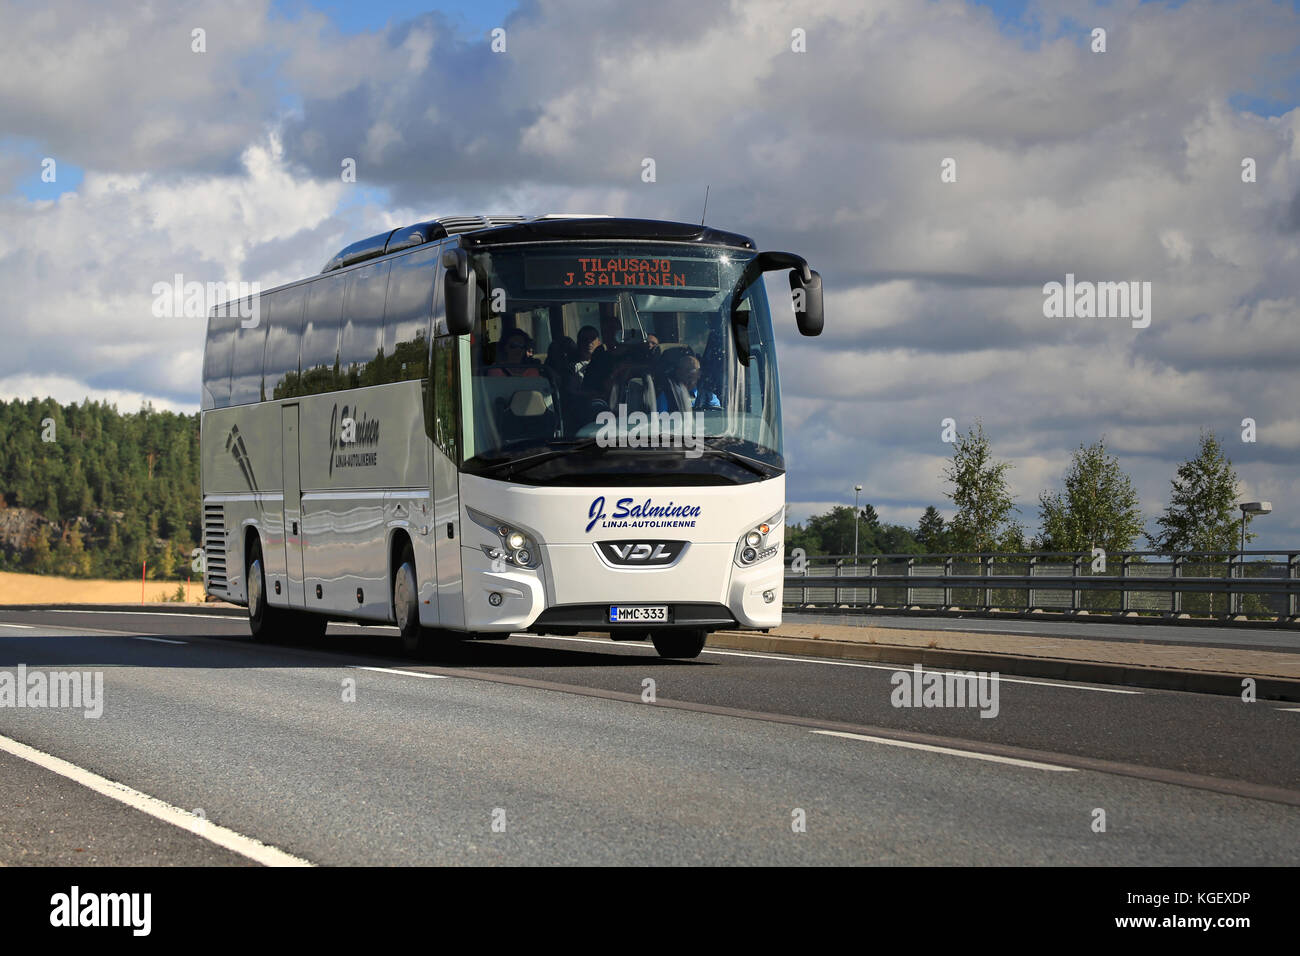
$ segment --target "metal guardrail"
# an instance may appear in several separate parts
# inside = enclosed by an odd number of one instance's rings
[[[1300,621],[1300,552],[1247,551],[1179,553],[1136,551],[1108,554],[1100,562],[1091,552],[953,553],[922,555],[841,555],[806,557],[797,569],[786,555],[785,606],[975,610],[1058,611],[1068,613],[1131,615],[1152,613],[1174,618],[1200,617]]]

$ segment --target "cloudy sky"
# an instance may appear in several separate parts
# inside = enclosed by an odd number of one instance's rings
[[[204,320],[153,318],[151,286],[173,277],[279,284],[312,273],[345,242],[418,219],[461,212],[594,212],[698,221],[707,184],[710,223],[807,256],[825,277],[827,333],[801,341],[785,304],[778,311],[791,511],[796,519],[852,499],[855,482],[885,519],[913,525],[927,504],[944,505],[942,419],[983,423],[998,456],[1015,462],[1011,477],[1029,531],[1037,530],[1037,492],[1059,485],[1073,448],[1104,436],[1135,481],[1148,516],[1162,510],[1174,470],[1208,428],[1222,438],[1249,498],[1272,499],[1276,513],[1255,523],[1259,547],[1300,547],[1300,15],[1296,2],[1176,3],[668,0],[647,4],[490,0],[331,2],[246,0],[152,3],[3,0],[0,91],[0,398],[97,399],[196,410]],[[1091,281],[1151,283],[1150,327],[1122,318],[1046,318],[1045,283]],[[357,182],[339,176],[344,158],[356,160]],[[657,182],[641,181],[645,157],[655,159]],[[491,51],[491,30],[504,28],[505,52]],[[1242,441],[1242,419],[1256,421],[1256,442]]]

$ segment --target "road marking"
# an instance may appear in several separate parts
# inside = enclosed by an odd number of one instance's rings
[[[1300,707],[1295,708],[1276,708],[1279,710],[1289,712],[1300,712]]]
[[[894,672],[910,669],[908,665],[893,665],[818,659],[792,656],[706,648],[702,653],[717,655],[834,666],[883,670]],[[1136,690],[1013,678],[999,675],[999,682],[1080,690],[1126,695],[1143,695],[1142,691]],[[613,644],[639,646],[634,642],[613,642],[608,640],[519,633],[511,636],[530,637],[544,637],[548,640],[571,641],[608,645]],[[953,669],[922,668],[922,673],[937,673],[941,674],[957,672]],[[640,646],[639,648],[653,653],[653,648]]]
[[[33,625],[14,624],[8,623],[0,623],[0,627],[6,627],[22,629],[34,629],[37,627]]]
[[[193,618],[201,619],[224,620],[239,623],[247,620],[241,615],[226,615],[156,611],[141,610],[137,611],[59,609],[51,609],[37,613],[93,614],[138,616],[147,615],[155,615],[175,617],[183,619]]]
[[[160,638],[137,635],[131,635],[131,639],[160,643],[182,645],[188,644],[187,641]]]
[[[435,674],[372,666],[356,665],[346,665],[350,668],[397,675],[408,676],[427,679],[449,679],[447,675]]]
[[[42,767],[155,818],[178,827],[266,866],[301,867],[315,865],[310,862],[219,825],[120,783],[113,781],[59,758],[4,736],[0,736],[0,749]]]
[[[1059,772],[1077,772],[1076,768],[1060,766],[1046,763],[961,750],[957,749],[845,732],[820,730],[813,730],[811,733],[859,740],[905,748],[945,754],[1036,769]]]

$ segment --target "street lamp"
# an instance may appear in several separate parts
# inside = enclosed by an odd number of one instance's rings
[[[1238,577],[1245,578],[1245,561],[1246,527],[1249,515],[1256,514],[1266,514],[1271,513],[1272,507],[1271,502],[1263,501],[1245,502],[1238,505],[1242,513],[1241,526],[1241,544]],[[1245,598],[1241,595],[1233,595],[1236,613],[1240,613]]]
[[[854,486],[855,494],[855,506],[854,510],[855,520],[854,555],[854,575],[857,576],[858,570],[858,537],[860,512],[859,507],[859,496],[863,487],[860,483]],[[853,590],[853,605],[856,606],[857,601],[856,586]]]
[[[1245,502],[1240,504],[1239,507],[1242,513],[1241,536],[1241,549],[1244,558],[1246,527],[1248,519],[1247,516],[1254,514],[1266,514],[1271,513],[1272,507],[1271,502],[1265,501],[1259,501],[1257,502]]]

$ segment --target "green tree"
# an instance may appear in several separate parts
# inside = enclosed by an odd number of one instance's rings
[[[978,420],[966,434],[957,436],[952,462],[941,474],[954,488],[944,494],[954,502],[956,513],[950,525],[952,546],[959,551],[990,552],[1021,535],[1019,526],[1012,517],[1015,508],[1014,499],[1007,485],[1006,473],[1013,466],[1008,462],[998,462],[993,458],[988,437],[984,433],[982,423]]]
[[[1136,538],[1143,533],[1144,523],[1137,494],[1129,477],[1120,468],[1118,458],[1105,452],[1104,439],[1087,446],[1081,445],[1073,455],[1070,468],[1064,479],[1064,493],[1044,491],[1040,494],[1041,531],[1038,545],[1043,551],[1090,551],[1098,546],[1109,553],[1130,550]]]
[[[807,523],[807,531],[816,536],[820,546],[820,553],[836,554],[843,555],[853,552],[855,510],[849,506],[834,506],[826,513],[810,517]]]
[[[925,553],[941,553],[947,549],[947,533],[944,520],[938,509],[933,506],[928,506],[922,516],[915,533],[915,539],[925,549]]]
[[[1152,547],[1164,551],[1231,551],[1238,545],[1239,526],[1235,517],[1238,477],[1214,434],[1210,431],[1201,433],[1199,453],[1178,467],[1165,513],[1157,519],[1158,533],[1146,535]]]

